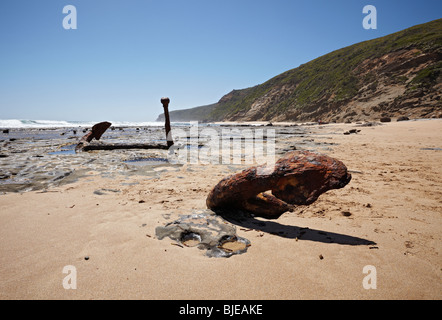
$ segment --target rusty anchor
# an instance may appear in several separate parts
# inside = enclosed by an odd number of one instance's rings
[[[106,122],[102,122],[95,124],[89,132],[81,138],[75,149],[76,151],[81,150],[82,150],[87,146],[88,146],[90,142],[94,139],[99,140],[104,133],[112,124],[110,122],[104,121]]]
[[[151,144],[153,143],[146,144],[142,143],[128,144],[120,144],[116,143],[104,144],[90,144],[93,139],[99,140],[104,133],[112,124],[109,122],[102,122],[95,124],[89,132],[81,138],[75,149],[76,152],[84,151],[101,150],[129,149],[169,149],[174,143],[172,138],[170,120],[168,111],[168,107],[170,99],[166,97],[161,98],[161,102],[163,106],[165,115],[165,123],[166,137],[167,145],[159,144]]]
[[[343,188],[351,181],[351,175],[347,171],[346,166],[340,161],[323,154],[307,151],[294,151],[288,153],[277,161],[272,167],[264,166],[251,167],[241,172],[222,179],[211,191],[206,200],[207,207],[215,211],[221,209],[236,209],[243,210],[268,219],[277,219],[285,212],[293,210],[294,205],[307,205],[316,201],[321,194],[329,190]]]

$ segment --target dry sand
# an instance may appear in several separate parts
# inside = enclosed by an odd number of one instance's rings
[[[442,299],[441,218],[442,206],[442,120],[421,121],[394,122],[374,127],[361,127],[359,134],[343,135],[352,125],[337,124],[311,127],[316,132],[333,130],[339,134],[319,135],[316,139],[337,143],[327,154],[344,162],[353,175],[352,181],[343,189],[330,191],[324,194],[312,205],[297,208],[272,221],[261,219],[265,224],[252,230],[246,226],[237,226],[237,234],[250,240],[251,244],[246,253],[228,258],[208,258],[201,249],[175,246],[169,238],[157,240],[154,229],[196,209],[204,209],[206,196],[216,183],[231,172],[221,165],[192,166],[185,165],[177,172],[165,172],[158,178],[130,176],[119,179],[99,178],[91,172],[91,177],[43,192],[32,192],[0,195],[0,299],[9,299]],[[65,265],[75,266],[77,273],[77,288],[66,290],[63,286]],[[376,268],[376,289],[365,289],[363,285],[365,276],[374,276],[374,272],[362,273],[367,264]],[[95,190],[104,190],[102,195],[95,194]]]

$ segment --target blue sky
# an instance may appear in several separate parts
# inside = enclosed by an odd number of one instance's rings
[[[306,1],[286,0],[95,0],[1,0],[0,5],[0,119],[23,119],[117,121],[154,121],[162,111],[160,97],[167,96],[171,99],[170,110],[182,109],[214,103],[233,89],[241,89],[259,84],[281,73],[329,52],[355,43],[379,37],[442,17],[442,1],[436,0],[405,1],[391,0],[376,1],[372,0],[312,0]],[[362,10],[365,5],[374,5],[377,10],[377,30],[362,28],[363,15]],[[62,23],[66,15],[62,11],[65,5],[74,5],[77,11],[77,30],[64,30]]]

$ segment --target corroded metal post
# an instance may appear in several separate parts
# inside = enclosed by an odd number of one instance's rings
[[[165,126],[167,145],[169,147],[171,147],[174,143],[172,139],[171,131],[170,120],[169,116],[168,107],[170,100],[169,98],[165,97],[164,97],[160,99],[164,109],[165,121]]]

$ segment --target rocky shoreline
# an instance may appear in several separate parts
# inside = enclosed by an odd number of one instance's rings
[[[80,178],[98,175],[104,177],[111,177],[117,175],[142,175],[152,177],[158,176],[162,171],[176,170],[181,165],[168,162],[168,151],[156,149],[148,150],[106,150],[83,152],[75,152],[75,146],[88,129],[82,128],[58,128],[22,129],[10,128],[0,130],[0,167],[0,193],[40,190],[76,181]],[[319,151],[329,149],[334,142],[326,142],[316,143],[314,137],[319,133],[314,133],[311,129],[319,126],[310,124],[294,125],[257,125],[228,123],[223,125],[217,124],[202,126],[198,128],[199,132],[207,128],[214,129],[221,135],[227,131],[227,135],[231,135],[230,139],[234,139],[243,130],[248,129],[253,130],[259,128],[264,132],[263,140],[267,138],[265,134],[268,130],[275,130],[275,151],[277,156],[291,150],[300,149]],[[97,143],[102,144],[123,143],[165,143],[164,127],[111,127]],[[198,148],[207,148],[207,140],[201,135],[198,141]],[[187,138],[184,142],[184,147],[191,147],[191,139]],[[189,133],[191,126],[181,126],[178,128]],[[242,166],[237,164],[231,166],[233,171]]]

